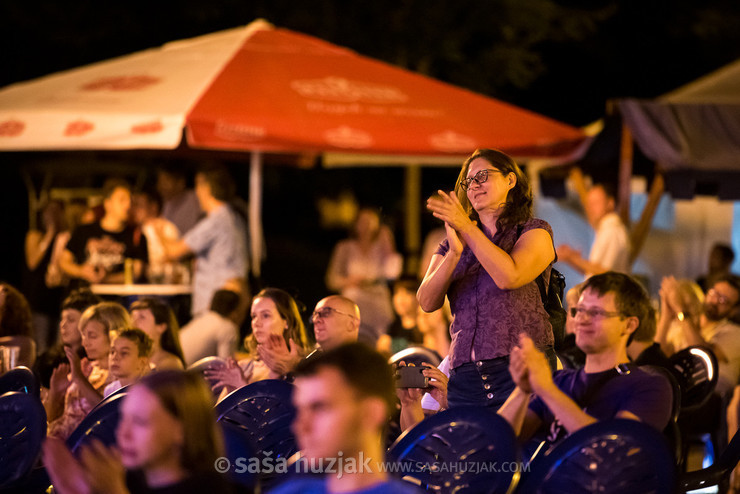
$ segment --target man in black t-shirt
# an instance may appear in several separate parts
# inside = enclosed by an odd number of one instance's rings
[[[124,274],[125,259],[133,259],[133,278],[138,279],[142,274],[144,265],[147,261],[147,247],[146,238],[142,235],[137,235],[133,227],[127,224],[131,202],[131,192],[129,184],[119,179],[109,179],[103,186],[103,205],[105,213],[102,219],[98,222],[78,227],[73,233],[60,259],[60,267],[73,281],[73,287],[86,283],[123,283],[125,279]]]

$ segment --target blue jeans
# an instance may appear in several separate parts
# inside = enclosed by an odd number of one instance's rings
[[[516,386],[511,377],[509,370],[509,357],[505,356],[493,359],[468,362],[451,370],[448,384],[447,399],[449,408],[457,406],[478,406],[487,407],[495,411],[504,403]],[[552,348],[547,348],[544,352],[553,371],[556,365],[555,354]]]

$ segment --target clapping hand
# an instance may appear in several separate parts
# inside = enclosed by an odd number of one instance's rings
[[[68,377],[71,369],[69,364],[63,363],[53,369],[50,381],[50,395],[57,397],[63,397],[65,394],[70,384],[70,381]]]
[[[443,191],[439,190],[437,195],[430,197],[427,201],[427,209],[431,211],[435,217],[440,219],[450,226],[458,233],[465,233],[475,226],[475,222],[469,218],[468,214],[466,213],[454,191],[447,193]]]
[[[673,315],[679,312],[684,312],[683,303],[680,296],[678,282],[674,276],[667,276],[662,279],[659,293],[661,300],[661,310]]]
[[[226,366],[218,368],[204,370],[204,376],[212,385],[212,390],[217,390],[225,387],[229,391],[248,385],[251,378],[253,370],[253,362],[251,362],[244,371],[233,358],[227,360]]]
[[[522,333],[520,336],[520,344],[512,350],[510,357],[510,370],[515,383],[525,392],[541,393],[542,390],[554,385],[552,378],[552,371],[544,354],[535,347],[533,341],[527,336]]]
[[[271,334],[264,344],[258,345],[257,350],[259,357],[272,372],[279,376],[288,374],[303,357],[298,346],[291,337],[289,341],[289,349],[283,337],[279,335]]]

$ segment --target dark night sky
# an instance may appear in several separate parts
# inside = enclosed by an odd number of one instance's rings
[[[740,3],[735,0],[703,0],[642,1],[610,0],[469,0],[438,2],[376,0],[366,3],[331,0],[290,1],[286,0],[211,0],[99,2],[91,0],[60,2],[53,0],[2,1],[0,20],[1,61],[0,86],[151,47],[170,41],[242,25],[260,16],[279,26],[311,34],[375,58],[379,58],[499,98],[579,126],[601,117],[607,97],[654,97],[740,57]]]
[[[87,0],[0,0],[0,87],[185,38],[242,25],[260,17],[282,27],[310,34],[357,51],[503,100],[574,125],[584,125],[602,117],[607,99],[621,97],[656,97],[740,57],[740,3],[736,0],[487,0],[427,1],[415,0],[376,0],[367,3],[342,0],[181,0],[106,2]],[[285,219],[274,215],[278,210],[313,211],[306,203],[305,189],[331,194],[335,182],[353,188],[361,199],[375,197],[377,170],[327,171],[320,177],[309,171],[281,167],[279,172],[266,168],[265,189],[279,192],[265,195],[265,225],[274,235],[267,248],[273,259],[284,259],[288,270],[308,270],[317,281],[323,279],[326,248],[344,232],[332,232],[301,250],[293,249],[296,237],[304,241],[316,236],[316,219],[294,221],[286,235]],[[24,187],[17,172],[16,157],[0,156],[0,187],[15,194],[2,193],[2,211],[18,211],[18,202],[25,204]],[[22,258],[22,240],[28,222],[22,210],[4,223],[4,237],[19,240],[3,243],[0,255],[5,261]],[[403,170],[389,170],[382,175],[386,196],[402,195]],[[19,280],[19,262],[0,263],[0,279]],[[426,170],[424,180],[449,180],[441,171]],[[388,201],[387,212],[396,214],[404,205]],[[309,293],[304,301],[312,303],[319,293]],[[301,251],[313,254],[303,259]],[[274,268],[268,261],[267,274]]]

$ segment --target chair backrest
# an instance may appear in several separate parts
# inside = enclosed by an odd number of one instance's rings
[[[37,396],[23,392],[13,391],[0,395],[0,489],[11,488],[16,483],[22,480],[31,470],[36,463],[40,455],[42,443],[46,435],[46,415],[43,405]]]
[[[506,420],[490,410],[477,407],[457,407],[436,414],[425,419],[396,440],[388,452],[388,461],[396,463],[399,475],[424,489],[438,492],[473,493],[508,493],[519,479],[519,451],[515,434]]]
[[[566,493],[597,492],[606,494],[646,492],[672,494],[676,485],[676,471],[674,456],[660,432],[648,425],[635,420],[623,419],[596,422],[576,431],[546,453],[537,456],[529,465],[528,471],[524,471],[517,492],[525,494],[560,492]]]
[[[226,360],[220,357],[214,356],[210,356],[200,359],[189,366],[188,365],[187,371],[194,371],[200,373],[206,381],[208,385],[213,391],[214,396],[219,397],[223,388],[221,387],[217,389],[213,389],[213,385],[217,383],[215,380],[206,378],[203,371],[209,370],[213,370],[226,367],[227,365]]]
[[[250,469],[248,461],[252,458],[257,457],[257,453],[254,449],[250,435],[246,430],[228,421],[222,421],[218,423],[223,431],[225,454],[230,462],[231,468],[229,468],[228,474],[232,481],[239,485],[243,486],[251,492],[257,492],[256,488],[259,484],[259,476],[255,469]]]
[[[258,458],[268,455],[274,460],[287,459],[297,452],[298,448],[291,426],[296,414],[296,410],[292,403],[292,395],[293,385],[283,380],[262,380],[235,390],[218,403],[215,408],[218,421],[232,424],[245,432],[251,441],[254,450]],[[260,482],[266,491],[274,486],[278,472],[260,475]]]
[[[711,349],[703,346],[691,346],[677,352],[669,358],[681,389],[682,402],[681,407],[683,412],[700,408],[709,398],[716,388],[719,373],[717,359]]]
[[[680,492],[685,492],[708,488],[712,486],[717,485],[730,478],[730,474],[740,461],[740,431],[735,433],[729,444],[714,463],[708,467],[683,474],[679,480]]]
[[[66,441],[67,445],[73,452],[77,452],[81,446],[88,443],[93,439],[97,439],[107,446],[115,445],[116,441],[115,433],[120,417],[120,408],[127,391],[127,386],[118,390],[107,397],[92,409],[75,429]]]
[[[0,376],[0,394],[11,391],[19,391],[39,397],[40,393],[40,385],[37,378],[29,368],[24,366],[20,366],[10,370]]]
[[[678,423],[678,419],[681,411],[682,399],[681,388],[677,378],[673,372],[667,368],[654,365],[643,365],[639,368],[651,374],[659,374],[663,376],[671,383],[673,400],[672,404],[670,420],[663,433],[674,453],[674,458],[678,464],[684,460],[682,457],[682,438]]]
[[[425,362],[437,367],[441,363],[442,359],[437,352],[428,348],[421,346],[412,346],[398,352],[391,356],[388,361],[391,365],[404,361],[407,365],[412,364],[416,366],[421,366],[421,363]]]

